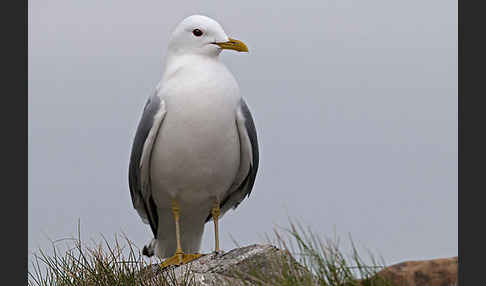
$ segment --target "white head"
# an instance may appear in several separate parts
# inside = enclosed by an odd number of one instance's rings
[[[201,54],[216,57],[224,49],[230,49],[242,52],[247,52],[248,50],[245,44],[242,42],[228,37],[219,23],[208,17],[200,15],[194,15],[186,18],[176,27],[171,36],[169,42],[169,52],[173,54]]]

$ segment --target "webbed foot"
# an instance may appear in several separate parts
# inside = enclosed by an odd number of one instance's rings
[[[203,255],[201,254],[187,254],[182,252],[178,252],[173,256],[168,258],[161,264],[161,268],[163,269],[173,265],[177,266],[185,264],[197,259]]]

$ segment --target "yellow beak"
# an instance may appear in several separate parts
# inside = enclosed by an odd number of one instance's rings
[[[248,52],[248,49],[246,45],[241,41],[235,39],[229,38],[229,41],[225,42],[215,43],[214,44],[218,45],[220,48],[225,49],[235,50],[239,52]]]

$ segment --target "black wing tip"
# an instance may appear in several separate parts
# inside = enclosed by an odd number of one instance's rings
[[[142,252],[142,254],[148,257],[152,257],[154,254],[154,250],[152,249],[150,249],[146,246],[144,246]]]

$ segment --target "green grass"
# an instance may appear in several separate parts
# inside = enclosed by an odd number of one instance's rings
[[[41,249],[33,255],[32,264],[32,270],[28,274],[28,285],[55,285],[64,286],[77,285],[81,286],[104,285],[141,285],[145,286],[158,285],[195,285],[188,270],[182,281],[176,281],[174,271],[169,270],[160,275],[151,275],[152,271],[146,271],[146,267],[153,263],[160,263],[159,259],[152,259],[148,262],[144,260],[140,249],[123,234],[121,244],[119,236],[115,236],[114,242],[110,243],[103,237],[102,242],[93,247],[82,242],[78,224],[78,238],[71,239],[72,245],[61,255],[55,242],[52,242],[53,254],[48,254]]]
[[[53,254],[48,254],[40,248],[31,261],[33,270],[28,273],[28,285],[57,285],[61,286],[76,285],[173,285],[197,285],[189,268],[180,280],[176,282],[174,270],[170,269],[162,274],[154,275],[152,271],[146,271],[146,267],[153,263],[160,263],[159,259],[153,259],[147,262],[143,257],[140,249],[133,244],[126,236],[118,237],[111,243],[103,237],[102,241],[93,246],[88,246],[81,241],[78,227],[78,238],[72,238],[70,247],[61,253],[53,242]],[[282,231],[274,231],[272,239],[267,236],[268,242],[285,251],[287,255],[280,259],[273,260],[274,265],[265,268],[265,273],[260,266],[250,270],[246,273],[239,273],[241,277],[257,285],[335,285],[350,286],[355,285],[370,286],[393,285],[374,274],[383,268],[383,263],[379,263],[369,252],[367,262],[359,255],[353,241],[349,238],[352,250],[348,255],[344,254],[339,239],[322,239],[311,231],[291,222],[289,228]]]
[[[290,227],[286,228],[281,231],[274,230],[274,238],[267,237],[267,241],[281,249],[285,250],[293,259],[283,258],[275,268],[280,270],[278,274],[269,277],[267,273],[263,273],[255,274],[262,280],[268,280],[273,285],[319,285],[326,286],[331,285],[350,286],[354,285],[367,286],[383,286],[388,285],[393,286],[390,281],[387,281],[382,277],[375,275],[385,267],[383,259],[377,260],[373,254],[369,251],[366,260],[360,255],[351,237],[349,237],[350,253],[346,255],[340,240],[336,235],[333,239],[328,238],[324,239],[317,235],[309,228],[306,229],[299,224],[294,223],[290,220]],[[302,271],[306,269],[309,271]]]

